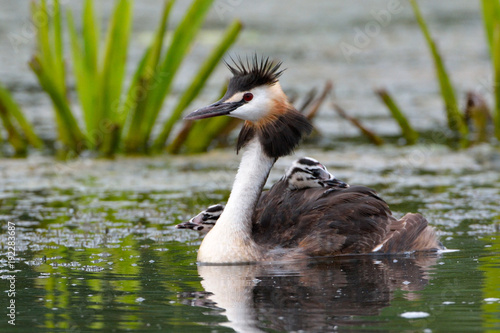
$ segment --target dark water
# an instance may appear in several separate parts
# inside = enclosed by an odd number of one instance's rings
[[[500,174],[488,164],[472,164],[474,150],[456,153],[451,151],[432,153],[427,158],[440,168],[423,167],[409,170],[377,165],[377,156],[383,160],[396,153],[404,156],[409,150],[394,147],[381,150],[362,146],[360,150],[374,162],[368,167],[338,162],[340,156],[353,155],[352,149],[334,153],[313,152],[339,177],[353,183],[363,183],[376,188],[391,205],[395,215],[400,216],[407,211],[423,212],[440,231],[441,239],[447,248],[459,250],[438,255],[413,255],[389,257],[347,257],[280,265],[226,266],[196,266],[196,251],[201,239],[194,232],[175,229],[174,225],[213,203],[224,201],[227,196],[236,159],[231,153],[176,160],[168,163],[155,159],[125,159],[117,161],[89,161],[76,168],[70,162],[65,170],[50,160],[36,161],[37,170],[26,166],[30,161],[10,161],[2,164],[3,179],[0,193],[1,251],[0,263],[3,316],[0,325],[2,331],[30,332],[155,331],[182,332],[302,332],[359,331],[500,331],[500,235],[499,230]],[[11,269],[7,260],[8,221],[15,223],[16,258]],[[8,324],[7,307],[11,299],[15,300],[15,328]],[[277,179],[288,161],[277,164],[270,180]],[[15,276],[15,297],[9,297],[9,274]],[[133,179],[144,186],[134,191]],[[214,165],[226,165],[227,169],[216,171]],[[176,182],[190,180],[181,188]],[[497,154],[494,150],[488,153],[492,159]],[[451,165],[467,163],[461,167]]]

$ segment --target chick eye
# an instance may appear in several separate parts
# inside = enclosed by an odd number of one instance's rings
[[[247,102],[251,101],[253,98],[253,94],[251,93],[245,93],[243,96],[243,100]]]

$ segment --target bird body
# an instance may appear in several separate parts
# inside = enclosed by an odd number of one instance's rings
[[[326,168],[326,167],[316,160],[308,157],[304,157],[294,161],[285,174],[271,189],[278,187],[283,190],[282,196],[289,190],[302,190],[308,188],[322,188],[326,189],[343,188],[350,187],[346,183],[335,178]],[[195,230],[205,234],[211,230],[224,210],[224,204],[218,204],[210,206],[186,222],[176,225],[177,228]],[[267,190],[262,193],[257,205],[257,209],[266,205]]]
[[[269,199],[266,208],[256,210],[254,219],[259,222],[254,224],[253,237],[258,244],[272,252],[273,248],[280,249],[284,258],[295,258],[367,253],[399,253],[437,248],[436,237],[433,229],[427,226],[427,221],[419,214],[407,214],[400,221],[393,217],[388,205],[372,189],[362,186],[351,186],[347,188],[337,188],[325,190],[317,188],[309,188],[302,191],[288,191],[278,200]],[[273,191],[282,192],[277,186],[267,193],[267,198],[277,197]]]
[[[243,151],[240,164],[227,205],[213,228],[204,238],[198,252],[198,262],[211,264],[244,263],[263,261],[288,260],[312,257],[376,252],[389,253],[438,249],[442,247],[437,238],[433,229],[420,214],[408,214],[399,220],[394,218],[387,204],[371,189],[361,186],[338,189],[307,188],[300,191],[293,191],[281,188],[284,184],[275,187],[261,196],[262,189],[276,160],[291,153],[303,137],[311,132],[313,125],[291,105],[278,82],[280,63],[275,64],[266,59],[258,60],[256,56],[251,63],[236,62],[228,67],[233,74],[226,93],[220,101],[191,113],[184,119],[200,119],[224,115],[231,116],[246,120],[237,141],[237,151]],[[263,203],[258,206],[259,198]]]

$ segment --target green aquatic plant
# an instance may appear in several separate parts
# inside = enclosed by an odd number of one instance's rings
[[[426,23],[420,11],[417,0],[410,0],[416,18],[432,56],[441,93],[445,106],[449,129],[452,131],[454,140],[450,141],[454,144],[457,140],[461,146],[465,147],[478,142],[488,142],[492,138],[490,127],[494,127],[496,137],[500,139],[500,83],[500,36],[500,0],[482,0],[483,20],[492,59],[494,80],[493,89],[495,101],[495,113],[492,121],[489,109],[481,96],[475,93],[468,93],[466,106],[463,113],[459,108],[457,100],[451,80],[435,42],[432,38]],[[406,140],[410,144],[416,141],[418,133],[414,130],[392,98],[386,91],[375,91],[390,111],[392,116],[398,123]]]
[[[165,145],[167,140],[171,133],[173,127],[180,118],[182,114],[183,110],[185,110],[199,93],[224,54],[227,50],[235,41],[240,31],[242,26],[239,21],[235,21],[227,30],[220,43],[212,52],[201,66],[198,74],[184,93],[179,100],[170,117],[165,123],[161,133],[155,141],[155,148],[159,150]]]
[[[170,44],[163,57],[160,55],[164,31],[158,31],[155,41],[151,48],[152,52],[147,51],[143,59],[145,65],[136,75],[139,79],[137,84],[141,84],[141,98],[132,103],[131,117],[125,137],[125,151],[130,152],[139,152],[148,151],[152,130],[161,108],[163,102],[169,93],[176,73],[189,50],[213,1],[209,0],[195,0],[174,32]],[[241,23],[236,21],[227,29],[225,34],[212,53],[200,67],[191,84],[180,98],[178,104],[164,126],[162,132],[155,143],[155,148],[160,149],[165,143],[175,122],[179,120],[182,112],[198,94],[211,73],[220,62],[221,58],[227,50],[235,41],[241,29]]]
[[[100,48],[100,25],[94,14],[93,0],[85,0],[82,18],[82,31],[79,37],[74,24],[72,13],[68,10],[68,25],[70,36],[73,65],[77,92],[83,113],[87,136],[88,148],[97,150],[106,155],[111,155],[117,150],[120,131],[122,127],[123,120],[118,108],[121,98],[127,58],[127,53],[132,23],[132,0],[122,0],[117,2],[108,26],[106,39],[103,49]]]
[[[415,143],[419,136],[418,132],[414,130],[410,123],[404,114],[394,100],[388,91],[384,89],[377,89],[376,93],[384,104],[385,104],[390,111],[392,116],[397,122],[401,129],[402,135],[406,140],[407,144],[411,145]]]
[[[410,0],[415,16],[432,55],[439,84],[441,93],[445,106],[449,129],[458,137],[462,140],[466,140],[468,134],[468,130],[463,117],[459,109],[458,104],[451,81],[441,56],[435,42],[432,38],[426,23],[421,13],[416,0]]]
[[[72,67],[79,101],[82,110],[84,125],[83,130],[76,120],[72,104],[68,97],[62,39],[63,32],[59,2],[54,0],[50,8],[45,0],[33,4],[33,15],[45,15],[47,24],[41,24],[37,32],[38,48],[30,64],[42,87],[52,100],[58,124],[58,136],[66,151],[78,154],[85,149],[93,150],[104,156],[111,156],[120,151],[127,153],[148,153],[153,150],[160,151],[165,145],[173,127],[179,119],[183,111],[197,96],[224,54],[235,41],[242,27],[240,21],[233,21],[192,80],[191,85],[182,94],[158,137],[153,141],[152,134],[165,100],[170,95],[172,84],[177,72],[199,33],[213,0],[193,0],[180,23],[173,31],[168,46],[164,47],[168,20],[174,1],[166,1],[162,11],[160,23],[150,44],[142,56],[128,87],[124,89],[126,78],[127,53],[132,23],[132,0],[117,0],[107,30],[106,42],[101,46],[99,21],[96,17],[93,0],[86,0],[83,5],[81,32],[77,30],[72,13],[67,11],[67,24],[70,38]]]
[[[26,154],[29,144],[36,148],[40,148],[42,146],[42,142],[35,133],[31,124],[27,121],[18,105],[12,97],[9,91],[0,83],[0,118],[3,124],[3,126],[7,134],[7,140],[14,149],[16,155],[18,156]]]
[[[500,140],[500,0],[482,0],[482,5],[483,19],[487,40],[489,46],[493,69],[493,88],[495,104],[494,110],[494,119],[495,135],[498,140]]]
[[[48,94],[53,104],[56,116],[58,135],[59,140],[63,145],[65,150],[80,153],[85,147],[85,137],[71,109],[67,91],[65,64],[63,58],[63,49],[62,22],[59,2],[54,0],[50,12],[45,0],[38,2],[32,2],[32,17],[44,18],[37,22],[37,32],[36,36],[37,46],[36,51],[29,64],[31,68],[37,77],[41,86]]]

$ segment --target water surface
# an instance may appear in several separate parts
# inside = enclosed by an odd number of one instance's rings
[[[365,184],[373,187],[389,202],[397,217],[408,211],[420,211],[438,228],[445,247],[459,250],[438,255],[354,256],[288,264],[240,266],[196,266],[196,254],[201,238],[192,231],[175,229],[175,225],[211,204],[226,201],[237,160],[231,151],[186,158],[122,159],[115,161],[79,160],[63,164],[44,158],[2,161],[0,168],[3,175],[0,196],[1,241],[2,245],[0,290],[9,291],[8,275],[15,274],[16,331],[79,332],[103,331],[244,332],[306,332],[394,330],[419,331],[484,331],[500,329],[500,238],[499,227],[500,177],[497,167],[498,152],[491,148],[479,147],[462,152],[454,152],[448,149],[426,150],[424,164],[410,168],[406,163],[423,146],[406,148],[388,147],[383,150],[367,146],[350,147],[333,152],[314,150],[306,146],[298,155],[310,154],[323,161],[336,176],[353,184]],[[7,227],[8,220],[16,224],[16,258],[13,272],[6,261]],[[293,157],[279,161],[270,178],[270,184],[279,177]],[[13,330],[5,318],[0,323],[3,332]],[[365,159],[373,161],[370,165],[350,162]],[[4,310],[10,297],[2,297]]]

